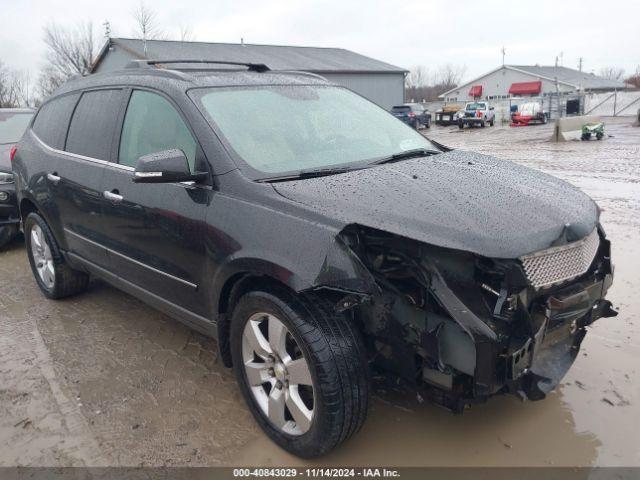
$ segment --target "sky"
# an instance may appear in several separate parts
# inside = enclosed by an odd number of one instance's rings
[[[509,1],[487,0],[476,1],[408,0],[400,1],[350,0],[147,0],[145,5],[156,13],[156,21],[168,38],[179,39],[181,28],[190,28],[194,40],[239,43],[242,37],[246,43],[330,47],[342,47],[408,69],[421,64],[433,72],[442,64],[465,66],[465,79],[471,79],[499,66],[502,61],[502,46],[506,49],[505,63],[553,65],[559,55],[564,66],[576,68],[582,56],[584,71],[598,73],[602,67],[620,67],[632,74],[640,64],[640,0],[563,0]],[[103,44],[104,21],[110,22],[112,36],[131,37],[135,30],[132,12],[140,2],[121,0],[0,0],[0,60],[11,68],[28,71],[34,77],[45,61],[46,49],[42,40],[42,27],[54,21],[61,26],[72,27],[81,22],[93,21],[98,43]]]

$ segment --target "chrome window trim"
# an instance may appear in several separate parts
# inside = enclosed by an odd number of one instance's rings
[[[117,168],[124,171],[135,172],[135,168],[125,165],[120,164],[115,162],[107,161],[74,153],[56,149],[48,145],[42,140],[37,135],[32,129],[30,133],[41,146],[53,153],[66,156],[73,158],[90,162],[105,166]],[[192,181],[187,181],[183,182],[176,182],[171,184],[173,184],[191,188],[202,188],[212,190],[211,185],[199,185]]]
[[[41,140],[33,130],[31,130],[30,133],[37,141],[42,147],[48,150],[53,153],[77,159],[94,163],[101,165],[106,165],[115,167],[124,170],[133,172],[135,170],[133,167],[122,165],[118,163],[103,160],[95,158],[61,150],[54,148],[48,145],[42,140]]]
[[[159,274],[183,284],[197,291],[198,285],[148,265],[132,258],[107,247],[99,243],[85,237],[64,227],[64,232],[93,245],[119,257]]]

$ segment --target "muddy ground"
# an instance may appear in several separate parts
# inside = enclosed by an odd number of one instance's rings
[[[0,466],[25,465],[49,466],[86,465],[352,465],[437,465],[542,466],[640,465],[640,274],[640,128],[633,128],[629,119],[611,119],[607,125],[608,138],[600,142],[550,143],[551,125],[520,128],[498,127],[460,131],[455,127],[434,127],[426,134],[447,145],[488,153],[548,172],[573,183],[592,195],[604,209],[602,220],[613,245],[616,280],[609,297],[621,311],[619,317],[601,320],[591,327],[579,357],[562,384],[543,402],[523,402],[511,397],[500,397],[456,417],[438,408],[379,388],[364,428],[356,437],[327,457],[308,463],[284,453],[261,433],[245,407],[231,372],[220,364],[216,344],[103,282],[93,282],[88,294],[58,302],[46,300],[38,290],[30,272],[24,247],[18,240],[0,255]]]

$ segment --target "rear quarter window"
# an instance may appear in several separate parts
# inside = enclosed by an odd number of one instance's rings
[[[53,148],[61,150],[63,149],[71,115],[79,97],[79,94],[70,94],[50,100],[42,106],[38,112],[33,124],[32,129],[38,138],[47,145]]]
[[[114,136],[123,95],[122,90],[110,89],[84,92],[80,99],[72,117],[66,142],[65,151],[97,159],[110,161]]]

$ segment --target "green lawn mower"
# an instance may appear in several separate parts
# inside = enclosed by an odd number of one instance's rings
[[[593,123],[583,124],[582,129],[581,140],[590,140],[592,136],[595,136],[597,140],[601,140],[604,136],[604,122],[599,122],[597,123]]]

